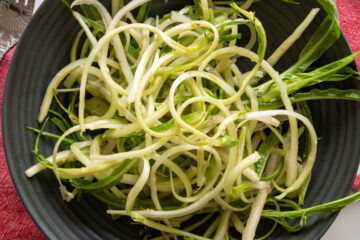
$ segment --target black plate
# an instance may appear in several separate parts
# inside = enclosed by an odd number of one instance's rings
[[[59,1],[47,0],[39,9],[27,27],[18,45],[12,61],[6,82],[3,104],[3,138],[9,169],[18,192],[25,206],[33,219],[46,236],[51,239],[140,239],[138,232],[139,228],[124,218],[114,222],[105,212],[105,207],[92,198],[85,197],[79,202],[66,203],[62,201],[58,189],[58,185],[50,171],[45,171],[30,179],[25,176],[24,171],[36,162],[31,153],[36,136],[24,127],[29,126],[38,126],[36,119],[45,90],[50,80],[69,60],[69,50],[79,26],[69,12]],[[360,141],[360,106],[354,102],[338,101],[318,101],[311,103],[316,130],[320,138],[317,159],[313,170],[312,179],[305,205],[310,206],[343,197],[349,193],[359,163]],[[291,33],[306,15],[313,6],[319,7],[314,0],[303,0],[299,6],[275,1],[262,1],[254,6],[257,15],[262,21],[268,33],[269,46],[268,50],[269,54]],[[306,228],[300,232],[291,234],[280,228],[268,239],[319,239],[335,219],[336,214],[324,214],[311,217]],[[304,36],[292,47],[287,55],[275,67],[280,71],[295,62],[299,53],[304,45],[326,14],[321,12]],[[349,55],[351,52],[343,36],[317,63],[325,64],[333,60]],[[170,1],[166,5],[163,0],[154,0],[152,10],[162,14],[182,6],[185,1]],[[355,81],[350,80],[335,84],[342,88],[357,88]],[[51,142],[44,141],[41,146],[41,153],[51,154]]]

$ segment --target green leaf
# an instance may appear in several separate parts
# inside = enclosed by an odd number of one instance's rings
[[[49,109],[49,112],[54,115],[58,117],[63,123],[63,126],[64,124],[66,130],[70,128],[70,124],[67,122],[63,116],[61,116],[61,114],[53,110]]]
[[[270,181],[274,179],[279,176],[284,166],[284,158],[281,158],[279,163],[275,171],[270,175],[265,177],[261,177],[261,181]]]
[[[129,50],[129,54],[135,58],[136,59],[138,58],[140,53],[140,49],[135,47],[131,44],[129,46],[128,52]]]
[[[325,90],[313,89],[311,91],[302,93],[297,93],[290,97],[291,102],[293,103],[312,100],[330,99],[347,100],[356,101],[360,101],[360,90],[356,89],[339,90],[339,89],[330,88]],[[265,110],[276,109],[281,108],[283,105],[282,101],[277,101],[273,102],[267,102],[259,103],[259,106],[261,110]]]
[[[60,136],[49,132],[41,131],[38,129],[30,127],[26,127],[27,129],[32,131],[36,133],[40,133],[41,135],[42,136],[43,136],[55,139],[59,139],[60,137]],[[72,144],[76,142],[75,140],[68,138],[64,138],[63,142],[68,144]]]
[[[56,91],[55,89],[52,89],[53,95],[54,98],[61,109],[65,112],[68,113],[67,110],[68,112],[68,109],[64,107],[64,106],[61,102],[57,96]]]
[[[40,139],[40,135],[41,136],[44,129],[49,119],[48,117],[47,117],[44,122],[37,136],[35,143],[34,152],[37,153],[38,153],[38,147]]]
[[[276,222],[282,226],[286,231],[291,232],[297,232],[306,226],[307,218],[308,217],[303,216],[299,221],[299,223],[294,226],[290,225],[284,218],[266,217],[267,218],[272,220]]]
[[[247,184],[242,184],[238,186],[233,188],[232,190],[232,194],[233,198],[236,198],[238,194],[238,192],[246,189],[251,187],[251,185]]]
[[[311,148],[312,142],[311,144],[311,139],[310,134],[307,128],[304,133],[306,141],[304,152],[302,158],[303,159],[307,159],[309,153]],[[298,104],[302,107],[303,114],[306,118],[310,120],[311,123],[313,123],[313,120],[310,108],[307,103],[306,101],[303,101]]]
[[[283,73],[281,75],[282,77],[286,77],[292,74],[303,72],[314,62],[322,56],[326,50],[330,48],[338,39],[340,36],[340,29],[337,20],[332,16],[327,16],[312,36],[301,52],[298,61],[291,67]]]
[[[317,0],[323,8],[327,13],[328,15],[323,21],[316,31],[312,36],[300,54],[298,61],[281,75],[285,77],[291,74],[300,72],[304,72],[309,66],[323,55],[325,51],[331,47],[339,38],[341,34],[339,25],[339,21],[335,3],[333,0]]]
[[[97,21],[86,17],[82,15],[82,17],[84,21],[89,27],[94,29],[97,32],[105,33],[105,29],[104,25],[102,21]]]
[[[170,129],[174,127],[175,123],[173,119],[172,119],[167,122],[160,124],[151,128],[151,130],[158,132],[162,132]],[[198,112],[195,112],[188,114],[181,117],[187,123],[195,119],[199,116],[200,113]],[[141,136],[145,134],[145,133],[142,129],[141,131],[135,132],[128,135],[125,137]]]
[[[187,14],[188,14],[189,16],[192,20],[196,20],[196,18],[195,14],[193,10],[193,6],[190,6]]]
[[[110,208],[118,210],[124,210],[125,208],[126,203],[126,199],[122,199],[109,196],[104,193],[98,192],[91,192],[91,196],[92,195],[103,203]]]
[[[113,171],[110,175],[94,183],[83,179],[70,179],[71,183],[74,187],[84,191],[102,191],[100,190],[108,189],[115,185],[119,183],[125,173],[129,171],[137,162],[136,160],[132,159],[126,159],[115,169]]]
[[[339,22],[338,11],[337,13],[336,5],[334,0],[317,0],[319,3],[328,14],[330,16],[338,22]]]
[[[63,132],[64,132],[68,129],[65,125],[59,118],[55,117],[53,117],[52,119],[51,117],[51,122],[52,122]]]
[[[264,29],[260,21],[255,17],[255,13],[246,11],[242,9],[237,5],[234,2],[230,4],[231,7],[239,11],[240,13],[241,14],[250,20],[253,24],[255,28],[257,35],[258,44],[258,48],[257,52],[259,56],[259,60],[260,64],[265,55],[267,44],[266,34]],[[256,67],[253,68],[256,69]]]
[[[38,132],[37,138],[36,138],[34,150],[32,152],[36,157],[39,163],[48,168],[52,168],[52,164],[42,155],[38,153],[38,147],[40,139],[40,137],[43,133],[43,131],[49,119],[48,117],[47,117],[41,127],[41,128]]]
[[[125,210],[126,200],[127,199],[122,199],[114,197],[102,192],[90,192],[91,196],[92,195],[102,202],[107,206],[112,209],[123,210]],[[138,197],[135,201],[134,207],[133,210],[151,209],[155,208],[155,207],[151,199],[141,199]],[[173,209],[177,207],[179,207],[179,203],[172,199],[171,200],[167,200],[163,202],[162,203],[163,208],[166,209]]]
[[[269,210],[265,210],[262,212],[262,216],[265,217],[283,218],[294,219],[304,216],[308,217],[314,215],[314,214],[325,213],[336,212],[340,210],[344,207],[354,202],[356,202],[360,200],[360,192],[356,193],[344,198],[327,203],[303,209],[300,209],[292,211],[281,211]]]
[[[114,17],[119,10],[124,7],[124,0],[112,0],[111,3],[112,16]]]
[[[245,86],[253,79],[260,68],[266,52],[267,44],[267,40],[265,31],[260,21],[256,18],[254,13],[252,12],[248,12],[242,9],[237,5],[234,2],[229,5],[236,10],[241,14],[251,21],[255,28],[257,36],[258,47],[257,51],[258,55],[258,59],[255,66],[253,68],[247,75],[245,79],[244,79],[241,87],[238,93],[243,93],[245,90]]]
[[[311,173],[307,178],[303,185],[298,191],[299,191],[298,196],[298,203],[303,206],[307,190],[311,180]],[[304,135],[306,140],[304,152],[302,158],[303,159],[307,159],[312,145],[311,140],[310,133],[308,129],[306,129]],[[300,107],[301,106],[303,113],[303,115],[311,121],[312,124],[313,122],[311,111],[306,101],[304,101],[299,103]],[[304,164],[304,162],[301,163]]]
[[[301,77],[308,77],[306,78],[313,77],[317,78],[322,77],[326,77],[336,72],[337,72],[352,62],[353,62],[360,53],[360,51],[356,53],[355,53],[336,61],[319,68],[316,69],[308,73],[298,75]]]
[[[70,114],[74,114],[75,102],[77,98],[77,94],[75,91],[73,94],[72,92],[70,99],[71,99],[70,103],[68,107],[68,113]]]
[[[70,128],[71,128],[70,124],[68,122],[60,113],[50,109],[49,112],[54,115],[58,117],[61,121],[63,123],[61,123],[56,120],[54,120],[58,122],[57,123],[52,120],[52,121],[60,130],[64,132]],[[76,141],[80,140],[79,139],[76,135],[77,134],[73,133],[68,136]],[[69,109],[68,107],[68,112],[67,112],[69,115],[69,119],[71,114],[72,116],[73,114],[69,112],[70,107]]]
[[[149,12],[151,7],[151,1],[148,2],[142,5],[141,6],[137,15],[136,20],[139,23],[143,23],[148,17]]]
[[[61,0],[64,5],[72,12],[74,11],[71,7],[69,3],[65,0]]]
[[[293,0],[282,0],[280,1],[293,4],[298,4],[296,5],[300,4],[300,2]]]
[[[101,20],[102,19],[101,16],[95,7],[91,5],[80,5],[80,7],[86,18],[97,21],[97,20]]]
[[[202,13],[200,0],[194,0],[194,11],[196,16],[202,16]]]
[[[292,75],[287,78],[283,78],[284,83],[286,84],[287,92],[289,95],[301,89],[302,88],[307,87],[326,81],[341,81],[347,79],[354,74],[335,74],[343,68],[355,60],[355,59],[360,53],[360,51],[356,53],[334,62],[319,68],[307,73],[300,73]],[[269,81],[255,88],[259,96],[260,96],[259,100],[262,102],[274,101],[275,100],[280,99],[280,92],[276,84]]]
[[[238,20],[224,23],[217,26],[217,29],[219,29],[223,28],[227,26],[236,25],[241,25],[246,24],[250,22],[250,20],[245,20],[246,19],[242,20]]]
[[[222,42],[226,42],[236,39],[240,39],[242,38],[242,34],[240,33],[236,34],[221,35],[219,38],[219,41]]]
[[[49,169],[53,169],[52,163],[51,163],[42,155],[38,153],[34,150],[32,152],[36,157],[39,163],[45,167]]]
[[[274,148],[275,145],[279,143],[279,140],[275,133],[271,132],[267,138],[262,142],[257,151],[261,157],[254,165],[256,173],[260,176],[261,176],[264,169],[267,161],[270,155],[272,148]]]

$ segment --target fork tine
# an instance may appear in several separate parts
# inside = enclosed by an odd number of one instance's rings
[[[24,6],[27,6],[28,4],[28,0],[24,0]],[[16,3],[19,3],[19,0],[16,0]]]
[[[28,0],[24,0],[24,6],[27,6],[28,4]],[[19,0],[14,1],[17,3],[19,3]]]

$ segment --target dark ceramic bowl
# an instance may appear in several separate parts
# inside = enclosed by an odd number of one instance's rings
[[[25,206],[35,222],[49,239],[140,239],[138,226],[130,223],[129,218],[121,218],[115,222],[105,212],[105,207],[96,200],[85,195],[80,202],[74,201],[67,203],[61,200],[57,183],[51,171],[44,171],[29,180],[23,172],[37,161],[31,154],[36,136],[24,127],[29,126],[38,127],[37,116],[44,93],[51,78],[65,65],[69,62],[69,50],[77,31],[80,27],[60,0],[47,0],[36,13],[27,27],[18,45],[12,61],[6,82],[3,102],[2,119],[4,145],[9,169],[18,192]],[[304,206],[310,206],[326,202],[346,196],[349,192],[359,163],[360,141],[360,107],[358,103],[343,101],[319,101],[310,103],[317,132],[320,138],[316,163],[313,169],[312,178]],[[303,0],[300,5],[285,4],[280,1],[264,1],[254,5],[253,9],[263,23],[268,34],[269,54],[296,28],[312,7],[319,7],[315,0]],[[298,233],[288,233],[279,227],[269,239],[319,239],[334,220],[337,213],[316,215],[310,218],[307,227]],[[322,11],[303,36],[280,61],[275,67],[280,71],[287,68],[296,60],[300,51],[325,15]],[[351,53],[345,38],[341,38],[316,64],[322,65],[345,56]],[[153,0],[152,14],[163,14],[172,9],[178,9],[186,3],[182,1],[170,1],[166,5],[163,0]],[[39,151],[50,156],[53,142],[44,140]],[[341,88],[358,88],[354,80],[350,80],[335,84]],[[109,5],[110,0],[102,1]]]

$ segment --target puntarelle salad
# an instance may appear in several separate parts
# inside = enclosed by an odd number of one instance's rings
[[[356,89],[303,90],[303,88],[327,81],[340,81],[360,75],[347,65],[354,61],[359,52],[316,69],[311,66],[340,36],[337,12],[333,0],[317,0],[328,14],[301,52],[297,62],[280,74],[272,67],[301,36],[321,9],[313,9],[296,29],[268,58],[264,58],[267,47],[266,33],[255,13],[248,10],[254,1],[233,2],[227,1],[194,0],[194,4],[161,16],[148,16],[151,2],[147,0],[132,0],[126,5],[120,0],[113,0],[111,13],[97,0],[75,0],[71,5],[63,0],[81,26],[71,50],[70,63],[58,72],[49,85],[42,104],[38,119],[43,124],[41,129],[28,128],[38,134],[34,151],[39,163],[28,169],[25,174],[30,177],[45,169],[52,169],[58,181],[63,199],[69,201],[84,194],[90,194],[108,206],[108,213],[115,217],[128,216],[135,222],[158,231],[158,236],[143,236],[150,239],[236,239],[230,233],[233,229],[242,234],[242,240],[254,239],[259,220],[264,218],[272,220],[274,224],[270,231],[259,239],[267,238],[279,224],[291,233],[305,227],[307,218],[313,214],[337,211],[360,198],[360,192],[333,202],[308,208],[302,208],[317,150],[317,136],[312,123],[310,111],[306,101],[320,99],[360,100],[360,91]],[[46,158],[38,152],[40,135],[57,139],[52,156]],[[43,130],[49,119],[64,133],[60,136]],[[251,34],[245,45],[239,44],[244,27]],[[245,72],[240,69],[242,61],[253,62],[252,68]],[[299,137],[306,139],[304,151],[299,153]],[[61,108],[60,112],[49,109],[53,101]],[[287,219],[299,219],[297,226],[289,223]]]

